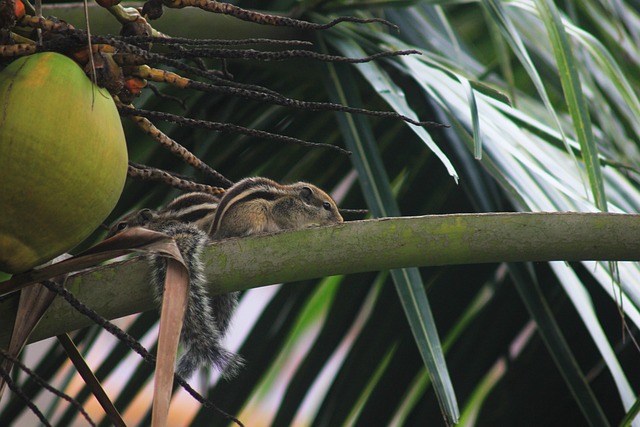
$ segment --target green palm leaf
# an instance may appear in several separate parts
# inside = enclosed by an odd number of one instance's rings
[[[459,417],[458,407],[457,403],[442,351],[440,341],[421,278],[417,269],[391,270],[395,285],[420,351],[432,378],[437,396],[448,424],[455,424]],[[339,122],[347,145],[354,153],[354,163],[363,186],[368,205],[374,216],[399,216],[399,210],[393,198],[386,173],[376,147],[371,129],[362,118],[339,117]],[[329,66],[330,81],[328,83],[334,101],[347,105],[361,105],[360,96],[353,90],[355,83],[348,69]],[[384,81],[384,75],[379,72],[377,81]],[[393,96],[389,91],[385,91],[387,100]],[[402,104],[396,99],[393,105],[397,107]],[[380,94],[380,86],[376,87]],[[407,112],[406,107],[401,111]]]

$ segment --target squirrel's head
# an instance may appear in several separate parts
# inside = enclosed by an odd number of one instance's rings
[[[106,237],[107,238],[111,237],[129,228],[137,226],[141,226],[147,223],[153,219],[155,215],[155,211],[145,208],[138,211],[130,213],[125,215],[117,221],[110,227]]]
[[[303,182],[299,182],[285,187],[291,190],[291,199],[284,201],[280,204],[276,204],[274,214],[276,218],[280,216],[289,216],[291,223],[291,228],[302,228],[312,226],[318,226],[335,224],[343,222],[343,219],[334,200],[325,192],[319,188],[311,184]]]

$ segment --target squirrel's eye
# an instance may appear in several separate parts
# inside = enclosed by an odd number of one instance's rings
[[[323,204],[323,208],[328,211],[330,211],[332,206],[331,205],[329,202],[324,202]]]
[[[127,224],[126,222],[122,222],[118,224],[116,228],[117,228],[118,231],[121,231],[125,229],[126,227],[127,229]]]

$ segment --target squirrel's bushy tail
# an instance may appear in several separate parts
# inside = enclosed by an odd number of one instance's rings
[[[173,237],[179,248],[189,271],[190,289],[181,334],[181,341],[184,347],[184,351],[178,362],[176,373],[187,379],[199,366],[212,365],[227,378],[233,377],[244,364],[241,357],[225,349],[221,343],[230,321],[231,315],[237,304],[237,293],[216,296],[212,299],[207,295],[206,284],[200,254],[208,239],[207,234],[192,224],[177,222],[171,222],[159,230]],[[151,257],[153,277],[152,281],[156,299],[161,303],[166,273],[166,260],[158,256]]]
[[[185,350],[179,360],[176,372],[183,377],[189,377],[199,366],[214,365],[226,379],[233,377],[243,365],[243,361],[241,357],[225,349],[221,344],[228,321],[222,325],[217,317],[213,317],[213,313],[220,313],[217,309],[212,311],[211,299],[207,294],[202,282],[195,280],[192,276],[189,302],[184,320],[181,337]],[[223,295],[215,298],[226,297],[231,295]]]

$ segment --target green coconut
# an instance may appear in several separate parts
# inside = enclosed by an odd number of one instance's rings
[[[127,167],[126,142],[119,116],[111,95],[105,90],[94,85],[76,63],[67,57],[56,53],[39,53],[15,60],[0,73],[0,271],[12,273],[22,272],[41,264],[73,248],[91,234],[105,219],[118,201],[125,182]]]

